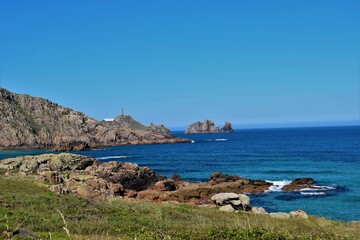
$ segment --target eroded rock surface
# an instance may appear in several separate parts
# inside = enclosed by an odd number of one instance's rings
[[[213,133],[231,133],[235,131],[232,128],[232,124],[229,122],[225,122],[223,127],[220,129],[217,127],[213,121],[207,119],[202,122],[199,121],[191,124],[186,128],[185,133],[186,134]]]
[[[39,180],[47,184],[50,190],[58,194],[72,194],[87,198],[104,199],[118,197],[129,199],[149,200],[156,202],[164,202],[171,201],[199,205],[205,204],[230,205],[233,209],[249,211],[251,210],[250,200],[246,193],[263,193],[273,184],[268,182],[260,180],[253,180],[235,176],[214,172],[210,177],[208,182],[194,183],[184,181],[180,176],[175,175],[170,178],[158,175],[151,169],[147,167],[141,167],[136,164],[127,162],[101,162],[95,159],[80,155],[65,153],[58,154],[45,154],[34,156],[24,156],[2,160],[0,162],[0,172],[4,173],[8,176],[25,176]]]
[[[189,142],[189,140],[176,138],[172,135],[170,131],[162,125],[157,126],[153,124],[149,126],[145,126],[136,121],[131,117],[127,115],[121,115],[116,117],[114,121],[109,122],[99,121],[87,116],[83,113],[61,106],[46,99],[22,94],[17,94],[10,92],[3,88],[0,88],[0,149],[23,149],[46,148],[52,148],[59,151],[66,150],[82,150],[88,148],[94,148],[101,145],[115,145],[138,144],[163,143]]]

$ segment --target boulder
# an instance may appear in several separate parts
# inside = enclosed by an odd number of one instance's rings
[[[41,239],[40,237],[33,232],[29,230],[20,228],[16,229],[16,230],[12,232],[12,236],[14,236],[16,240],[18,237],[22,239]]]
[[[77,195],[81,196],[82,197],[92,199],[96,198],[100,196],[100,192],[95,190],[90,187],[86,185],[81,185],[77,187],[76,190]]]
[[[212,196],[211,199],[216,205],[221,205],[219,206],[227,205],[231,203],[231,201],[235,200],[239,200],[239,195],[235,193],[219,193]]]
[[[251,210],[254,214],[268,214],[264,208],[260,207],[252,207]]]
[[[228,204],[228,205],[221,206],[219,209],[220,211],[231,212],[235,212],[235,209],[231,206],[233,205]]]
[[[292,211],[289,213],[290,217],[295,218],[297,218],[308,219],[308,215],[302,210],[295,210],[297,211]]]
[[[173,180],[163,180],[159,181],[155,184],[154,189],[158,191],[172,191],[176,190],[176,188],[175,184]]]
[[[238,194],[239,198],[239,199],[241,202],[241,204],[246,205],[250,205],[250,199],[247,195],[243,194]]]
[[[249,197],[243,194],[238,194],[239,198],[239,200],[234,200],[230,201],[231,206],[236,210],[249,211],[251,210],[250,199]]]

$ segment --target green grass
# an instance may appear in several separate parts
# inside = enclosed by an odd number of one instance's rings
[[[156,204],[148,202],[130,202],[116,199],[109,201],[88,201],[80,198],[69,196],[58,196],[48,191],[46,186],[36,183],[31,180],[0,178],[0,233],[8,229],[24,228],[33,231],[43,239],[69,239],[64,229],[64,222],[58,210],[63,214],[72,239],[218,239],[360,239],[360,224],[339,222],[312,217],[308,220],[296,219],[282,220],[269,218],[268,216],[256,215],[249,213],[225,213],[214,209],[171,203]]]

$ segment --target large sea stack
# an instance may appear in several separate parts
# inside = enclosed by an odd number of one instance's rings
[[[120,115],[110,122],[98,121],[80,112],[61,106],[46,99],[22,94],[17,94],[10,92],[3,88],[0,88],[0,149],[23,149],[46,148],[52,148],[56,150],[81,150],[85,148],[92,148],[103,145],[115,145],[138,144],[161,143],[189,142],[189,140],[174,137],[163,125],[157,126],[153,124],[149,126],[145,126],[136,121],[132,117],[125,115]]]
[[[213,121],[207,119],[203,122],[200,122],[200,121],[193,123],[188,126],[185,131],[185,134],[189,134],[206,133],[230,133],[234,132],[234,131],[230,122],[225,122],[224,126],[220,129],[217,127]]]

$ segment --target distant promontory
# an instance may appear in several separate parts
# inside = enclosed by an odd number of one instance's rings
[[[193,123],[188,126],[185,131],[185,134],[189,134],[206,133],[230,133],[234,132],[232,125],[230,122],[225,122],[223,127],[220,129],[217,127],[213,121],[207,119],[203,121],[205,122],[200,122],[200,121]]]
[[[0,88],[0,150],[9,149],[20,149],[51,148],[58,151],[69,150],[81,150],[89,148],[95,148],[99,146],[125,145],[142,144],[165,143],[190,142],[188,139],[178,138],[174,137],[169,130],[162,125],[154,125],[146,126],[134,120],[131,116],[122,114],[109,121],[98,121],[80,112],[61,106],[46,99],[27,95],[13,93],[3,88]]]

